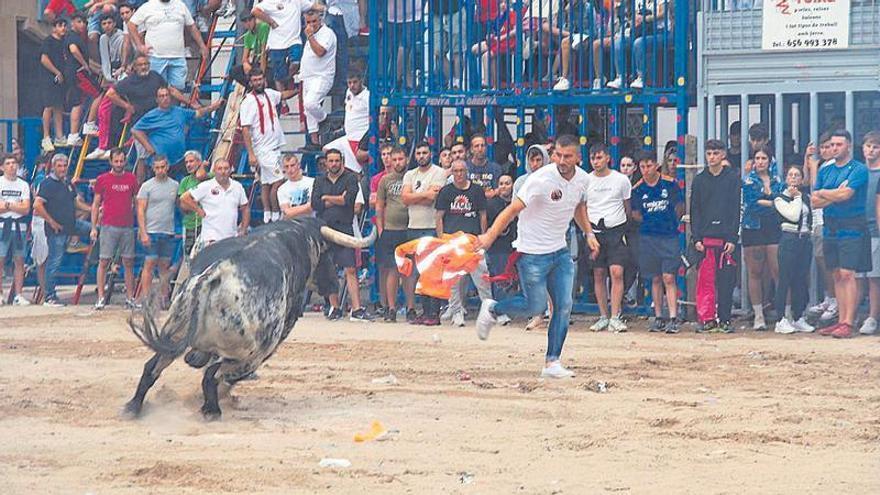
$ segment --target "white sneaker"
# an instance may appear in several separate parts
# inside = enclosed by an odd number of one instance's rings
[[[87,122],[83,125],[82,134],[88,136],[97,136],[99,133],[98,125],[94,122]]]
[[[798,332],[811,333],[815,331],[815,327],[809,324],[803,316],[800,319],[794,322],[794,326]]]
[[[807,309],[807,313],[812,315],[819,316],[827,310],[830,303],[830,298],[827,297],[817,304]]]
[[[66,143],[67,146],[70,147],[78,146],[82,144],[82,137],[78,134],[77,134],[72,133],[68,135]]]
[[[836,298],[831,298],[829,302],[824,311],[821,315],[820,320],[830,320],[837,319],[838,315],[838,304]]]
[[[14,306],[27,306],[31,305],[31,302],[25,298],[20,295],[16,295],[14,298],[13,303]]]
[[[440,316],[441,321],[451,320],[452,316],[453,316],[452,309],[451,307],[447,307],[446,309]]]
[[[487,339],[492,328],[497,322],[497,318],[493,315],[492,310],[498,302],[492,299],[486,299],[482,301],[480,310],[477,319],[476,324],[478,336],[482,341]]]
[[[554,361],[548,366],[543,368],[541,373],[541,377],[548,378],[554,378],[558,379],[567,378],[573,378],[575,375],[575,373],[563,367],[559,361]]]
[[[783,334],[787,334],[796,333],[797,329],[787,318],[783,317],[776,324],[774,329],[775,333]]]
[[[763,315],[756,315],[753,322],[753,330],[758,331],[763,331],[767,329],[766,323]]]
[[[627,325],[618,317],[614,317],[609,320],[608,325],[608,330],[617,333],[622,333],[627,331],[628,329]]]
[[[86,155],[85,159],[90,161],[95,160],[104,160],[108,158],[109,152],[110,151],[99,148],[97,148],[90,153]]]
[[[619,76],[614,79],[613,80],[608,82],[606,86],[609,88],[614,89],[620,89],[623,84],[622,78]]]
[[[597,78],[593,80],[592,85],[592,89],[597,91],[602,89],[602,80],[599,78]]]
[[[457,312],[452,316],[451,321],[451,325],[454,327],[463,327],[465,326],[465,322],[463,313],[459,312]]]
[[[501,326],[506,326],[511,322],[511,318],[508,315],[504,314],[502,315],[498,315],[497,320],[497,324]]]
[[[572,33],[571,38],[571,49],[575,49],[582,43],[589,40],[590,38],[589,34],[579,33]]]
[[[589,328],[590,331],[596,332],[606,330],[609,328],[610,320],[606,317],[602,316],[591,326]]]
[[[44,152],[49,153],[53,152],[55,151],[55,147],[53,143],[51,138],[47,136],[42,139],[41,143],[41,147]]]
[[[101,310],[105,308],[106,304],[104,298],[98,298],[94,305],[94,309],[97,310]]]
[[[568,91],[570,88],[570,81],[564,77],[560,77],[557,82],[553,87],[553,91]]]
[[[863,323],[859,329],[859,333],[863,335],[872,335],[876,333],[878,325],[878,323],[876,319],[872,317],[868,317]]]
[[[633,80],[630,84],[630,88],[633,89],[641,89],[644,87],[644,83],[643,78],[640,76]]]

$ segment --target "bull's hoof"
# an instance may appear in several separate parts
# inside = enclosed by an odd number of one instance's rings
[[[123,418],[128,419],[137,419],[141,416],[142,410],[142,404],[135,402],[137,401],[132,400],[127,403],[123,408],[120,414]]]
[[[218,407],[214,407],[202,406],[201,410],[204,420],[210,422],[216,421],[221,419],[221,411]]]

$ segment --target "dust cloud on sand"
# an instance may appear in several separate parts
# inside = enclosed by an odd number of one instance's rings
[[[643,328],[620,335],[588,333],[582,321],[570,332],[563,359],[577,374],[576,379],[558,382],[538,379],[545,336],[516,326],[496,329],[488,342],[477,341],[473,328],[418,328],[404,324],[330,322],[308,313],[254,381],[242,382],[222,404],[223,420],[209,424],[200,419],[200,374],[179,360],[166,371],[148,396],[142,419],[125,420],[118,413],[133,392],[149,353],[128,330],[124,311],[93,312],[87,308],[0,308],[0,492],[7,494],[425,493],[556,494],[607,493],[880,493],[880,337],[833,341],[816,336],[649,334]],[[377,421],[385,434],[369,434]],[[368,440],[355,443],[358,432]]]

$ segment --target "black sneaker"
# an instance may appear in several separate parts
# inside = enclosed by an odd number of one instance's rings
[[[397,313],[396,309],[392,308],[387,308],[384,313],[383,320],[385,322],[392,323],[396,323],[397,319]]]
[[[696,329],[696,333],[705,333],[713,331],[717,326],[717,322],[714,320],[710,320],[710,321],[698,323]]]
[[[350,316],[350,322],[367,322],[372,321],[372,317],[368,314],[366,308],[362,307],[355,310],[352,310]]]
[[[665,329],[665,333],[670,334],[675,334],[679,333],[679,322],[675,319],[670,319],[666,324]]]
[[[340,320],[343,316],[343,312],[341,308],[331,307],[327,314],[327,319],[331,321],[335,321]]]
[[[649,332],[663,332],[666,327],[665,320],[661,317],[655,317],[650,326],[649,327]]]
[[[413,324],[414,323],[418,320],[418,315],[415,309],[411,308],[406,310],[406,319],[407,323]]]
[[[731,322],[729,321],[722,321],[717,329],[719,333],[723,333],[728,334],[734,333],[734,328]]]
[[[378,303],[375,307],[374,313],[376,317],[377,318],[384,317],[386,313],[386,309],[383,305],[379,304]]]

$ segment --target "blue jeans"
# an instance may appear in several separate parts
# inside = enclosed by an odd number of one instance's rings
[[[661,60],[665,59],[665,53],[661,54],[657,52],[667,49],[668,39],[666,30],[659,30],[655,33],[639,37],[633,43],[633,58],[636,72],[639,77],[644,77],[648,71],[648,64],[655,65]],[[664,80],[662,75],[654,79]]]
[[[45,299],[57,299],[56,286],[57,273],[61,266],[62,260],[67,248],[68,234],[56,234],[47,226],[47,236],[48,256],[46,262],[46,290]],[[91,229],[91,223],[81,220],[77,220],[75,228],[76,232],[75,235],[88,235]]]
[[[187,72],[187,64],[185,58],[160,58],[150,56],[150,69],[156,72],[163,77],[170,86],[182,91],[185,89]]]
[[[575,273],[575,265],[567,247],[555,252],[541,255],[523,254],[517,263],[517,267],[522,288],[522,294],[499,301],[493,310],[497,314],[505,314],[511,317],[530,317],[542,314],[547,308],[547,297],[548,293],[553,306],[552,317],[549,325],[546,357],[547,361],[558,360],[567,334],[573,301],[572,296]]]

